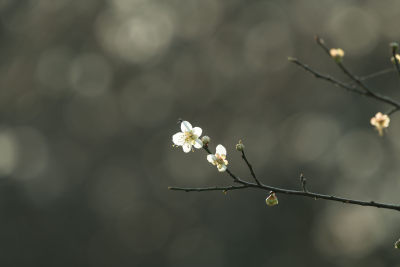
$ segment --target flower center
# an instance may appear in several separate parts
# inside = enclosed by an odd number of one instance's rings
[[[225,161],[223,156],[218,154],[214,155],[216,156],[216,160],[217,164],[221,165],[225,164]]]
[[[385,119],[378,119],[377,122],[378,125],[382,127],[383,127],[385,123]]]
[[[193,133],[192,131],[187,131],[189,132],[185,132],[185,143],[194,143],[195,141],[196,139],[197,141],[198,136]]]

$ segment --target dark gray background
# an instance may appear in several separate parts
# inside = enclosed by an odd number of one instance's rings
[[[171,136],[179,130],[177,118],[185,118],[212,138],[211,149],[220,143],[228,149],[229,167],[242,178],[251,177],[234,146],[240,138],[245,142],[248,156],[261,180],[272,185],[299,189],[298,177],[302,171],[308,179],[309,188],[318,192],[399,204],[399,171],[400,125],[399,114],[394,114],[386,136],[380,138],[368,121],[378,111],[386,112],[390,107],[372,100],[352,95],[313,77],[287,61],[287,56],[294,56],[322,71],[348,81],[312,39],[316,33],[322,35],[329,46],[344,48],[346,65],[360,76],[391,67],[389,42],[399,40],[399,1],[320,1],[113,0],[102,1],[38,0],[22,1],[0,0],[0,266],[359,266],[397,266],[399,252],[392,245],[399,237],[399,216],[395,212],[279,195],[279,206],[265,206],[265,192],[250,190],[233,192],[187,193],[167,191],[168,186],[208,186],[230,184],[230,179],[207,162],[204,151],[185,154],[178,148],[172,148]],[[378,92],[399,98],[399,81],[395,72],[367,81]]]

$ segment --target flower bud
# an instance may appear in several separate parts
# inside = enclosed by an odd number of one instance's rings
[[[400,45],[396,42],[392,42],[388,45],[392,48],[392,51],[396,52],[398,50],[399,46]]]
[[[201,140],[202,141],[204,146],[208,145],[208,144],[210,141],[210,137],[208,136],[203,136]]]
[[[343,58],[345,53],[344,52],[342,49],[338,48],[337,49],[333,48],[331,50],[330,48],[330,52],[329,50],[331,56],[335,61],[339,63],[341,62]]]
[[[396,62],[397,60],[397,64],[398,63],[400,64],[400,55],[398,54],[396,54],[394,58],[392,55],[391,60],[391,62],[394,64],[396,64]],[[396,59],[396,60],[395,62],[395,57]]]
[[[390,120],[389,116],[380,112],[378,112],[375,116],[370,119],[370,121],[371,125],[375,127],[378,131],[380,136],[383,136],[383,129],[388,128],[389,126]]]
[[[238,144],[236,144],[236,150],[242,152],[243,151],[245,147],[241,140],[240,139]]]
[[[400,249],[400,239],[396,241],[394,245],[394,246],[396,249]]]
[[[273,192],[271,192],[269,196],[266,199],[266,204],[269,206],[274,206],[278,204],[278,199],[275,193]]]

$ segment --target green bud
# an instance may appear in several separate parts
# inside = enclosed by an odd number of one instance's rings
[[[392,49],[392,51],[396,52],[398,50],[399,46],[400,45],[396,42],[392,42],[389,44]]]
[[[400,239],[396,241],[394,245],[394,246],[396,249],[400,249]]]
[[[275,193],[273,192],[271,192],[269,196],[266,199],[266,204],[269,206],[273,206],[278,205],[278,199]]]
[[[206,136],[204,136],[201,138],[201,142],[202,140],[203,145],[208,145],[208,144],[210,141],[210,137]]]
[[[236,150],[242,152],[243,151],[245,147],[241,140],[240,139],[238,144],[236,144]]]

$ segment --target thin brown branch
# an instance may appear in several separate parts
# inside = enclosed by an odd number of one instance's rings
[[[372,201],[365,201],[336,196],[317,193],[306,191],[293,190],[276,187],[271,186],[267,185],[261,183],[260,185],[253,183],[242,181],[243,185],[239,186],[221,187],[197,188],[189,188],[173,187],[169,187],[170,190],[176,190],[188,192],[197,191],[195,192],[222,190],[232,190],[249,188],[253,188],[269,192],[272,191],[276,193],[291,195],[301,196],[316,199],[314,200],[321,199],[349,204],[374,207],[379,208],[400,211],[400,205],[389,204]]]
[[[241,152],[242,154],[242,158],[246,163],[248,167],[253,178],[258,185],[262,185],[261,184],[257,178],[254,171],[252,166],[248,160],[245,154],[244,150],[243,148]]]
[[[235,183],[245,184],[246,183],[234,174],[228,169],[226,169],[226,173],[228,173],[231,178],[232,178]],[[208,154],[212,154],[208,147],[209,146],[203,146],[203,148]]]
[[[276,193],[306,197],[316,199],[322,199],[330,201],[341,202],[347,204],[351,204],[356,205],[373,207],[393,210],[400,211],[400,205],[389,204],[372,201],[365,201],[336,196],[332,195],[328,195],[307,191],[293,190],[276,187],[271,186],[267,185],[261,183],[260,185],[253,183],[243,181],[243,185],[239,186],[221,187],[197,188],[189,188],[173,187],[169,187],[170,190],[175,190],[189,192],[195,191],[198,192],[206,191],[227,190],[227,191],[232,190],[249,188],[253,188],[269,192],[272,191]]]
[[[289,58],[289,62],[290,61],[297,65],[301,67],[305,70],[314,75],[316,78],[325,80],[350,92],[365,96],[371,98],[375,99],[378,101],[386,103],[392,105],[394,108],[392,112],[393,113],[400,109],[400,103],[386,96],[381,95],[376,93],[372,93],[367,91],[361,91],[350,85],[342,82],[336,79],[324,74],[322,74],[314,70],[307,65],[294,58]]]
[[[361,77],[359,79],[363,81],[377,77],[382,75],[396,71],[392,68],[388,68],[386,69],[369,74]]]
[[[353,74],[345,67],[341,61],[335,61],[339,68],[352,80],[367,93],[365,95],[369,97],[374,98],[382,102],[389,104],[398,109],[400,109],[400,103],[387,96],[381,95],[377,93],[373,92],[373,90],[368,87],[365,83],[363,83],[362,79]],[[318,36],[316,36],[315,39],[317,43],[327,54],[330,58],[330,51],[328,47],[325,44],[324,40]]]
[[[397,71],[399,76],[400,76],[400,66],[399,61],[396,56],[397,53],[396,52],[397,49],[394,46],[392,49],[392,54],[395,65]]]
[[[213,187],[195,188],[191,188],[173,187],[168,187],[169,190],[180,191],[190,192],[194,192],[213,191],[220,191],[227,192],[233,190],[242,189],[247,187],[246,185],[242,185],[240,186],[233,186],[217,187]]]
[[[300,181],[302,188],[304,192],[307,192],[306,183],[307,181],[302,172],[300,175]]]
[[[289,57],[288,60],[293,63],[301,67],[308,72],[315,76],[316,78],[324,80],[329,82],[350,92],[358,94],[367,96],[367,93],[366,93],[355,88],[355,87],[348,84],[342,82],[328,75],[322,74],[312,69],[312,68],[296,59],[296,58]]]
[[[314,200],[321,199],[349,204],[374,207],[379,208],[400,211],[400,205],[389,204],[372,201],[365,201],[336,196],[317,193],[311,192],[305,189],[305,183],[302,191],[298,190],[294,190],[271,186],[260,183],[259,184],[255,183],[248,182],[240,178],[228,169],[226,171],[228,175],[232,178],[234,182],[242,184],[238,186],[219,187],[193,188],[174,187],[170,187],[167,189],[178,191],[193,192],[193,191],[197,192],[223,190],[237,190],[249,188],[253,188],[269,192],[272,191],[276,193],[306,197],[316,199]],[[209,154],[211,153],[207,146],[203,146],[204,150]]]
[[[391,109],[387,112],[385,114],[389,115],[388,116],[396,112],[400,109],[399,107],[395,107]]]

